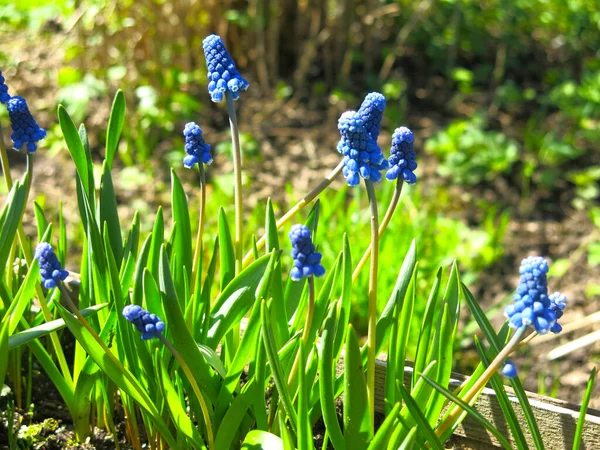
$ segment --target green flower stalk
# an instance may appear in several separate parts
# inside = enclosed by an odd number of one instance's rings
[[[231,57],[227,51],[221,38],[216,35],[210,35],[203,40],[203,45],[207,66],[209,82],[208,88],[213,102],[221,102],[225,93],[232,139],[235,193],[234,192],[235,215],[235,242],[236,274],[242,271],[243,246],[242,213],[242,167],[239,131],[234,103],[239,97],[240,91],[245,91],[249,85],[247,81],[241,77]]]

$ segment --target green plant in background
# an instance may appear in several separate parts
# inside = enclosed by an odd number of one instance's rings
[[[516,142],[508,138],[503,133],[484,131],[485,124],[482,117],[476,117],[470,120],[457,121],[449,125],[447,129],[432,136],[425,144],[425,149],[435,155],[439,160],[438,172],[445,177],[451,178],[458,183],[475,185],[483,181],[490,181],[499,175],[508,173],[517,159],[519,151]]]
[[[405,126],[395,129],[389,161],[376,143],[386,98],[377,93],[368,94],[358,111],[346,111],[339,120],[341,164],[278,220],[271,202],[266,202],[264,232],[261,237],[242,213],[241,150],[234,100],[247,85],[217,35],[205,40],[210,96],[216,102],[226,99],[230,121],[234,175],[234,209],[213,214],[206,208],[204,164],[210,162],[209,148],[196,124],[186,127],[186,167],[199,163],[201,199],[198,232],[194,241],[187,194],[175,170],[171,170],[170,213],[173,225],[167,237],[163,210],[158,208],[149,233],[141,232],[139,215],[135,215],[123,238],[112,173],[125,121],[125,98],[120,90],[115,97],[107,128],[99,191],[85,126],[78,129],[63,105],[58,110],[60,127],[76,171],[77,202],[82,231],[80,272],[62,270],[71,262],[66,260],[67,232],[61,215],[56,238],[41,206],[35,210],[38,233],[37,259],[32,259],[31,241],[23,232],[21,220],[34,170],[31,146],[24,178],[6,185],[10,192],[0,216],[3,234],[0,243],[0,381],[21,379],[20,354],[26,344],[57,388],[71,414],[79,441],[87,437],[93,424],[115,432],[115,403],[124,410],[127,439],[137,449],[147,442],[152,448],[225,448],[314,449],[312,429],[321,416],[326,428],[325,442],[339,449],[430,447],[440,449],[468,413],[490,431],[505,448],[527,449],[523,430],[496,370],[520,344],[529,324],[535,328],[527,342],[540,332],[555,331],[565,305],[563,297],[548,297],[546,283],[547,262],[524,260],[514,305],[506,311],[510,321],[496,334],[480,307],[461,280],[457,264],[442,260],[434,245],[417,252],[416,235],[434,236],[446,249],[469,245],[481,254],[472,271],[501,255],[497,245],[506,225],[506,215],[488,214],[484,228],[487,238],[472,243],[464,224],[436,216],[437,205],[426,206],[416,189],[408,189],[401,202],[402,185],[415,183],[414,135]],[[507,157],[514,144],[483,129],[482,123],[458,123],[444,147],[472,155],[448,166],[452,175],[467,182],[506,172],[514,161]],[[476,339],[481,362],[470,378],[454,393],[448,391],[458,333],[461,300],[465,302],[488,342],[488,350]],[[510,436],[496,429],[471,406],[489,380],[510,426]],[[374,428],[374,359],[384,350],[389,356],[385,371],[383,424]],[[538,449],[544,446],[521,382],[510,365],[506,369]],[[331,200],[329,186],[341,172],[351,187],[365,180],[369,213],[359,192],[351,203],[342,189]],[[350,319],[358,298],[366,299],[367,340],[362,347]],[[291,244],[279,240],[279,231],[317,198],[303,225],[292,227]],[[76,339],[75,352],[68,365],[57,334],[65,326]],[[391,184],[383,194],[373,188],[384,168]],[[332,237],[327,229],[340,229],[341,218],[358,225]],[[575,439],[581,439],[587,401],[583,404]],[[407,356],[415,359],[410,382],[405,386]],[[390,202],[380,222],[378,207],[386,195]],[[4,174],[9,174],[6,150],[0,146]],[[344,393],[341,425],[335,402]],[[14,258],[23,256],[26,264],[13,269]],[[40,313],[30,307],[35,297],[43,307]],[[370,238],[362,238],[363,228],[370,221]],[[585,396],[588,400],[596,372],[592,374]],[[479,148],[492,156],[477,160]],[[343,361],[343,373],[337,377],[335,367]],[[235,217],[232,233],[227,214]],[[42,343],[50,336],[50,353]],[[452,266],[445,277],[441,266]],[[382,286],[394,286],[387,296]],[[393,283],[379,283],[391,275]],[[403,214],[393,214],[400,204]],[[321,282],[309,275],[323,275]],[[361,252],[353,255],[358,241]]]

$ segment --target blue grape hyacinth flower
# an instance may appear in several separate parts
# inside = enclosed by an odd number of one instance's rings
[[[123,309],[122,314],[125,319],[132,323],[142,335],[142,340],[147,340],[160,337],[165,328],[165,324],[156,315],[151,313],[137,305],[126,305]]]
[[[296,224],[290,229],[289,236],[293,248],[291,254],[294,261],[294,266],[290,273],[292,280],[298,281],[304,277],[314,276],[319,277],[325,274],[325,270],[321,263],[322,254],[315,251],[315,247],[312,241],[312,237],[310,229],[304,225]]]
[[[19,96],[13,96],[7,103],[7,107],[13,131],[11,137],[15,150],[21,150],[23,145],[27,144],[27,150],[30,154],[37,150],[37,142],[46,137],[46,131],[37,124],[30,112],[25,99]]]
[[[7,104],[11,97],[8,93],[8,87],[5,83],[5,79],[3,76],[1,70],[0,73],[0,103],[5,104]]]
[[[392,138],[392,145],[390,155],[388,161],[390,168],[386,174],[386,178],[391,181],[400,177],[409,184],[414,184],[418,180],[413,171],[417,168],[417,164],[415,160],[416,155],[414,151],[414,136],[411,130],[406,127],[399,127],[394,132]]]
[[[505,365],[504,365],[502,370],[502,374],[508,378],[513,378],[517,376],[517,371],[516,367],[513,362],[507,361],[506,361]]]
[[[341,137],[337,147],[338,151],[344,156],[343,174],[349,186],[353,187],[359,184],[360,178],[369,179],[375,182],[379,182],[382,177],[380,171],[389,168],[388,164],[383,154],[376,141],[368,131],[366,126],[360,115],[354,111],[348,111],[343,113],[338,122],[338,127]]]
[[[217,35],[212,34],[207,37],[203,40],[203,48],[206,60],[209,80],[208,89],[212,101],[217,103],[222,101],[226,91],[230,91],[234,100],[238,100],[240,91],[246,90],[250,85],[239,73],[221,38]]]
[[[557,321],[550,327],[550,331],[556,334],[560,333],[562,330],[562,326],[557,322],[563,315],[564,310],[566,306],[567,299],[565,295],[559,292],[556,292],[549,296],[550,303],[550,307],[554,313]]]
[[[547,283],[548,263],[543,257],[528,257],[523,260],[520,267],[520,279],[516,294],[514,296],[514,304],[509,305],[505,310],[505,315],[508,319],[510,327],[516,329],[526,326],[532,326],[540,334],[546,334],[556,323],[557,318],[550,299],[548,296]]]
[[[386,104],[386,99],[381,93],[375,92],[367,94],[358,111],[357,110],[358,115],[363,122],[367,130],[371,135],[376,141],[380,133],[380,127],[383,114]]]
[[[213,160],[210,152],[211,146],[204,141],[201,128],[194,122],[188,122],[185,126],[183,133],[185,137],[185,150],[187,154],[183,159],[183,163],[186,168],[192,168],[196,163],[211,164]]]
[[[63,270],[61,264],[58,260],[53,248],[48,242],[42,242],[37,245],[34,256],[38,260],[41,279],[44,287],[49,289],[56,287],[59,282],[63,281],[68,277],[69,273],[67,270]]]

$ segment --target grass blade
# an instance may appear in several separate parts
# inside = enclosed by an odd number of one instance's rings
[[[594,368],[591,373],[586,388],[583,398],[581,406],[578,420],[573,441],[573,450],[579,450],[581,447],[581,441],[583,433],[586,415],[589,403],[593,390],[595,382],[597,372],[597,368]]]
[[[105,160],[110,170],[113,163],[115,153],[117,149],[124,122],[125,114],[125,98],[122,90],[119,89],[116,94],[113,102],[108,124],[108,127],[106,141]]]

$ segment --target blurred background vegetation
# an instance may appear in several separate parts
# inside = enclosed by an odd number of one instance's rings
[[[503,302],[515,287],[519,261],[529,254],[545,254],[554,262],[551,285],[569,295],[567,322],[599,309],[600,280],[600,3],[595,0],[328,0],[121,0],[21,0],[0,2],[0,67],[13,94],[24,95],[49,136],[38,154],[46,177],[38,175],[33,189],[38,203],[56,211],[59,201],[75,203],[73,176],[56,118],[56,104],[63,103],[77,122],[85,122],[97,157],[103,147],[110,100],[119,87],[125,91],[128,106],[116,183],[121,201],[121,219],[130,220],[137,208],[147,231],[157,207],[168,194],[168,166],[181,170],[183,124],[191,120],[198,121],[217,153],[215,165],[210,168],[209,218],[220,205],[231,205],[232,185],[227,117],[223,106],[211,104],[206,88],[206,71],[201,41],[208,33],[220,34],[251,87],[238,104],[246,172],[249,228],[260,234],[264,221],[264,199],[272,195],[280,213],[338,163],[336,118],[346,109],[356,109],[367,92],[379,89],[388,99],[380,143],[387,153],[394,128],[406,124],[416,133],[419,184],[405,189],[401,205],[382,244],[381,301],[391,292],[401,262],[412,239],[418,238],[421,261],[420,299],[425,297],[437,269],[457,258],[462,276],[498,324],[502,319]],[[322,225],[317,241],[330,264],[341,247],[342,232],[348,232],[356,261],[369,243],[366,197],[359,190],[349,191],[340,180],[321,202]],[[77,236],[82,236],[75,210],[66,209],[74,261],[78,260]],[[586,374],[595,357],[578,355],[580,364],[556,363],[556,372],[579,370]],[[362,327],[366,296],[356,299],[355,322]],[[539,390],[557,389],[557,375],[539,379]],[[466,322],[462,345],[470,349],[472,327]],[[392,186],[381,186],[381,210],[391,195]],[[195,202],[193,171],[183,175]],[[357,292],[366,291],[367,274],[358,281]]]

